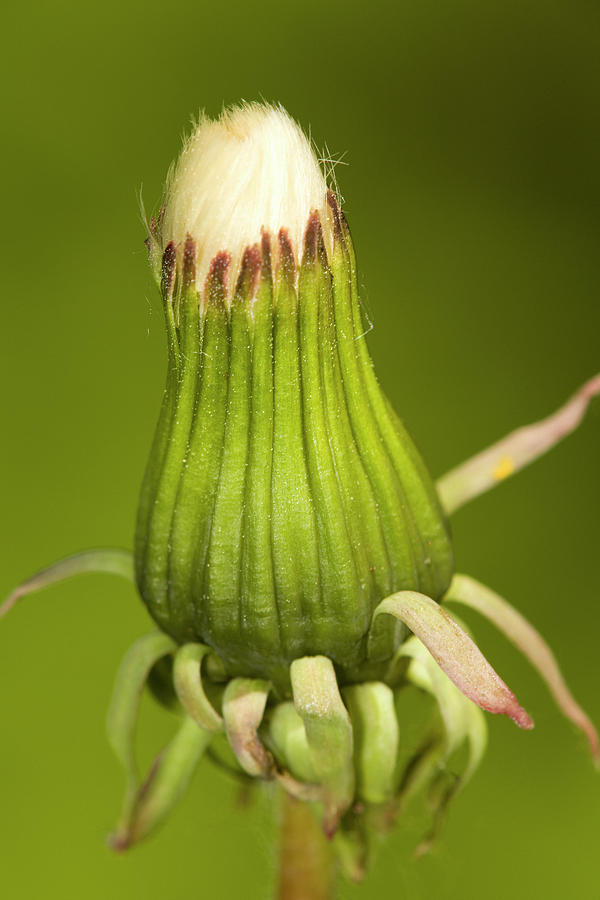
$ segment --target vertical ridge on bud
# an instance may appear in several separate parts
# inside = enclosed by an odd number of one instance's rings
[[[420,549],[420,563],[423,592],[439,599],[447,588],[452,572],[452,555],[448,531],[435,488],[423,461],[402,423],[379,385],[364,337],[357,283],[356,259],[349,229],[344,215],[333,192],[328,191],[328,202],[334,216],[335,232],[349,266],[352,295],[352,313],[359,357],[362,363],[366,389],[376,421],[389,455],[396,470],[413,519],[413,536],[414,546]],[[420,523],[414,524],[414,511]],[[442,560],[446,560],[446,565],[440,565]]]
[[[242,515],[243,526],[241,582],[239,600],[239,613],[241,641],[258,657],[262,652],[282,659],[278,609],[275,592],[275,581],[271,529],[274,401],[273,324],[273,282],[271,238],[264,230],[261,236],[261,268],[256,293],[250,309],[252,345],[251,371],[252,387],[250,402],[249,440],[246,485]]]
[[[279,231],[279,263],[274,283],[273,312],[274,412],[272,458],[272,499],[271,522],[274,577],[283,652],[292,659],[301,653],[301,642],[311,635],[320,615],[323,599],[320,581],[318,548],[314,507],[307,468],[302,405],[302,386],[299,347],[298,298],[295,287],[295,264],[287,233]]]
[[[161,433],[161,451],[155,454],[161,459],[158,477],[149,476],[152,484],[147,484],[144,489],[148,496],[146,503],[152,504],[152,513],[148,522],[143,579],[145,590],[151,592],[153,605],[159,624],[172,621],[167,587],[169,562],[168,557],[169,537],[179,475],[183,462],[193,415],[201,340],[198,299],[193,281],[195,250],[193,241],[188,235],[184,248],[184,275],[179,290],[175,290],[175,250],[169,245],[164,253],[162,286],[169,334],[169,351],[167,397],[157,433]],[[174,311],[174,296],[178,296],[178,326]],[[185,361],[185,365],[178,364],[181,356]]]
[[[381,441],[377,424],[374,418],[364,382],[364,376],[358,351],[352,305],[352,275],[345,253],[337,219],[332,260],[334,310],[341,374],[353,433],[376,499],[391,568],[392,582],[414,583],[418,579],[406,514],[406,505],[399,488],[398,477]]]
[[[319,328],[319,309],[329,303],[331,291],[331,279],[326,261],[321,251],[323,241],[321,224],[317,214],[313,213],[308,222],[304,244],[304,252],[299,276],[298,293],[302,300],[299,306],[299,336],[302,408],[308,480],[314,504],[320,580],[325,603],[321,602],[315,635],[315,646],[323,650],[341,642],[340,634],[352,634],[351,624],[365,615],[368,604],[360,583],[333,460],[323,387],[323,376],[320,354],[314,350],[323,345],[330,336],[321,334]],[[369,623],[365,620],[363,626],[366,631]],[[351,646],[347,649],[351,654],[355,648]]]
[[[319,343],[319,352],[323,377],[324,395],[329,433],[337,476],[341,486],[346,519],[351,534],[356,560],[363,574],[361,580],[370,594],[372,590],[385,597],[391,585],[389,559],[384,538],[376,499],[353,433],[347,399],[342,378],[331,283],[331,273],[328,267],[329,277],[327,298],[319,310],[319,324],[321,339]]]
[[[195,633],[188,632],[180,637],[187,639],[203,632],[202,614],[191,601],[196,592],[201,596],[204,589],[204,570],[221,461],[229,367],[229,347],[226,303],[226,280],[229,261],[229,254],[223,253],[215,257],[206,280],[201,309],[203,324],[202,358],[188,443],[180,470],[169,538],[168,594],[170,610],[175,622],[194,622]],[[203,362],[210,359],[210,366]]]
[[[176,248],[172,242],[167,245],[162,256],[160,275],[160,284],[167,337],[168,360],[166,382],[159,418],[149,459],[140,500],[136,540],[139,544],[142,536],[147,537],[146,533],[149,522],[148,515],[155,498],[158,481],[160,477],[162,460],[164,456],[169,438],[169,426],[175,394],[176,373],[178,365],[178,343],[173,311],[172,297],[174,287],[176,267]],[[141,565],[142,553],[136,552],[136,577],[140,583],[146,577]]]
[[[377,415],[377,401],[381,396],[381,390],[375,381],[375,392],[369,389],[373,387],[368,376],[372,369],[372,363],[364,341],[365,331],[361,316],[357,285],[357,278],[352,243],[343,214],[333,193],[328,191],[328,200],[335,222],[334,258],[340,266],[342,280],[348,292],[344,293],[346,305],[338,307],[348,332],[352,335],[351,347],[356,357],[352,369],[348,369],[348,384],[355,386],[350,390],[356,390],[355,375],[360,380],[362,393],[361,402],[366,421],[369,412],[369,432],[377,437],[377,469],[387,471],[383,478],[388,477],[396,514],[391,521],[390,538],[395,547],[401,546],[407,551],[404,559],[398,556],[397,550],[392,550],[392,559],[396,560],[403,572],[407,574],[409,562],[413,567],[413,574],[425,587],[426,579],[422,561],[425,557],[421,537],[412,506],[408,502],[402,478],[402,471],[397,464],[397,460],[390,454],[388,445],[382,438],[381,423]],[[379,645],[384,633],[380,632],[380,641],[370,642],[371,652],[377,654]],[[389,646],[379,652],[389,653]],[[392,568],[393,578],[397,577]]]
[[[250,433],[251,374],[251,332],[247,301],[253,296],[256,279],[260,271],[260,251],[256,245],[245,251],[234,297],[228,314],[229,322],[228,336],[230,349],[226,415],[221,464],[214,508],[206,567],[206,580],[204,592],[205,615],[216,631],[229,631],[233,639],[239,640],[240,630],[239,602],[241,571],[243,510],[244,510]],[[222,597],[231,597],[231,604],[223,604]]]

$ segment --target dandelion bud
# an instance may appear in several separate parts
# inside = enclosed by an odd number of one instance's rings
[[[280,108],[252,104],[225,112],[217,121],[201,120],[169,178],[163,210],[150,235],[151,256],[161,284],[169,344],[167,388],[141,497],[136,547],[138,588],[154,619],[178,642],[204,642],[221,657],[229,674],[268,679],[288,691],[290,662],[305,655],[329,657],[345,681],[378,674],[395,649],[403,629],[390,619],[367,641],[373,611],[382,599],[395,591],[415,590],[439,600],[452,577],[452,556],[446,527],[434,487],[416,449],[390,407],[375,378],[364,337],[351,238],[336,195],[329,190],[310,144],[295,122]]]
[[[137,587],[159,630],[138,639],[122,661],[107,721],[108,738],[126,774],[124,807],[110,844],[121,851],[153,833],[180,799],[203,753],[244,781],[277,781],[285,794],[280,884],[285,892],[301,871],[303,896],[327,896],[332,885],[331,848],[348,878],[360,881],[367,867],[370,830],[386,831],[419,795],[427,797],[431,822],[418,851],[428,849],[439,832],[448,804],[477,768],[487,745],[484,711],[505,714],[526,731],[534,722],[447,606],[459,603],[484,615],[520,649],[545,680],[560,709],[586,737],[595,762],[600,765],[600,743],[594,725],[569,690],[548,644],[517,609],[473,577],[455,574],[445,515],[523,467],[575,429],[600,391],[600,375],[588,381],[555,414],[516,432],[447,473],[436,486],[377,382],[366,345],[351,237],[336,194],[329,190],[308,139],[281,108],[252,104],[225,112],[217,121],[201,120],[169,178],[161,214],[152,224],[147,246],[162,294],[168,343],[167,386],[141,493],[134,557]],[[0,606],[0,619],[24,596],[75,575],[95,571],[133,578],[132,553],[99,547],[65,557],[20,584]],[[179,718],[178,729],[141,780],[136,760],[134,734],[144,685]],[[326,844],[299,800],[318,809]]]

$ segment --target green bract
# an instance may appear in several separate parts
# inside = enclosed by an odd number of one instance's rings
[[[158,625],[179,641],[204,641],[216,651],[230,674],[250,674],[271,679],[283,691],[289,690],[289,664],[299,656],[325,654],[333,661],[343,682],[381,673],[404,634],[391,620],[369,643],[370,620],[377,603],[393,592],[411,588],[439,600],[452,579],[452,551],[447,526],[432,481],[409,435],[393,412],[376,379],[365,343],[350,235],[333,192],[327,194],[334,238],[331,254],[326,251],[320,217],[314,212],[307,223],[301,259],[297,262],[285,230],[246,249],[236,285],[228,302],[228,256],[224,251],[213,260],[203,291],[196,290],[194,274],[195,246],[191,236],[180,249],[168,244],[163,253],[161,286],[169,339],[169,359],[166,392],[142,492],[135,553],[138,589]],[[153,238],[160,244],[160,225]]]

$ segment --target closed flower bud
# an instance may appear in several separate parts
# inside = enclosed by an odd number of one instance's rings
[[[531,718],[447,606],[461,603],[487,617],[522,651],[546,682],[560,709],[584,733],[596,763],[600,765],[600,745],[594,725],[569,691],[548,644],[520,612],[479,581],[455,572],[445,516],[537,458],[578,425],[592,400],[600,395],[600,375],[587,381],[554,415],[515,432],[446,474],[434,486],[414,446],[378,384],[366,346],[351,237],[336,194],[329,190],[307,138],[281,108],[249,104],[199,124],[170,176],[160,217],[152,223],[148,246],[162,295],[168,342],[167,384],[140,500],[134,557],[137,587],[159,629],[139,639],[126,654],[118,674],[107,722],[108,737],[127,777],[123,810],[110,843],[121,851],[151,834],[178,803],[203,753],[244,781],[277,781],[285,793],[280,897],[303,871],[302,896],[328,896],[332,887],[331,848],[346,876],[359,881],[367,865],[370,829],[387,830],[419,795],[426,794],[431,821],[420,851],[427,849],[438,834],[448,804],[479,764],[487,744],[484,710],[509,716],[524,730],[534,727]],[[134,562],[129,551],[102,547],[68,556],[26,580],[0,605],[0,619],[27,593],[92,570],[133,578]],[[143,686],[177,714],[177,730],[141,780],[136,762],[135,732]],[[325,843],[299,800],[315,806],[329,841]]]
[[[377,383],[365,343],[351,238],[336,195],[329,190],[310,144],[295,122],[280,108],[252,105],[225,112],[217,121],[202,120],[186,144],[167,186],[164,207],[148,242],[160,281],[169,341],[167,388],[142,492],[136,546],[138,588],[153,617],[177,642],[202,641],[218,653],[230,674],[270,678],[283,692],[289,688],[289,664],[298,657],[323,654],[332,660],[344,681],[379,673],[396,648],[402,630],[390,618],[368,642],[372,614],[381,599],[398,590],[415,590],[439,600],[452,577],[452,555],[446,527],[432,482],[414,446]]]

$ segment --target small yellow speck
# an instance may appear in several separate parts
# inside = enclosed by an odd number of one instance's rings
[[[510,457],[504,457],[496,465],[492,473],[495,480],[500,481],[510,476],[515,470],[515,465],[514,460]]]

